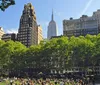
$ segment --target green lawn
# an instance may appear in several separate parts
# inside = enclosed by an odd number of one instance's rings
[[[7,84],[6,80],[5,82],[0,82],[0,85],[6,85]],[[19,85],[19,82],[17,81],[15,82]],[[54,85],[54,81],[50,81],[53,83]],[[65,84],[68,85],[73,85],[71,84]],[[59,85],[58,83],[57,85]],[[8,81],[8,83],[9,83],[9,82]],[[38,84],[37,83],[37,85],[38,85]]]
[[[6,82],[0,82],[0,85],[6,85]]]
[[[0,85],[4,85],[9,84],[9,81],[4,81],[6,82],[0,82]],[[17,81],[15,82],[19,85],[19,82]]]

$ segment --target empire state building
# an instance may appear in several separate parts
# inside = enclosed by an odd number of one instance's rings
[[[49,39],[54,36],[57,36],[57,26],[55,21],[54,20],[53,12],[52,10],[52,15],[51,20],[49,24],[47,34],[47,38]]]

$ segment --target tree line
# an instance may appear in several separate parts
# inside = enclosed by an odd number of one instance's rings
[[[100,63],[100,34],[96,35],[90,35],[75,37],[73,36],[69,38],[64,36],[63,36],[59,38],[54,38],[50,40],[46,40],[42,41],[39,45],[33,45],[28,48],[19,42],[9,41],[5,42],[1,40],[0,41],[0,67],[1,73],[3,73],[17,71],[17,72],[29,69],[33,69],[37,72],[50,72],[51,70],[62,71],[76,66],[81,67],[85,69],[89,67],[87,66],[93,66],[91,67],[98,66]]]

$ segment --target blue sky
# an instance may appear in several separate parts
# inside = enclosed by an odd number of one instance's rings
[[[85,15],[91,16],[93,12],[97,10],[98,9],[100,9],[100,0],[14,0],[16,1],[16,5],[12,6],[11,6],[3,12],[1,10],[0,13],[0,26],[3,27],[5,32],[9,33],[13,32],[17,32],[18,31],[20,18],[21,17],[24,6],[24,4],[26,4],[30,2],[32,3],[35,9],[37,19],[37,23],[41,25],[43,29],[43,37],[46,38],[47,36],[47,29],[48,23],[49,23],[51,19],[52,9],[54,10],[54,19],[56,22],[58,26],[58,35],[64,34],[63,33],[63,25],[62,21],[65,19],[69,19],[71,17],[75,18],[79,18],[82,14],[87,14]]]

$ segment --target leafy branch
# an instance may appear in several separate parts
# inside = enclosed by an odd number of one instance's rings
[[[15,5],[15,1],[13,0],[0,0],[0,9],[3,11],[5,11],[5,9],[12,5]]]

